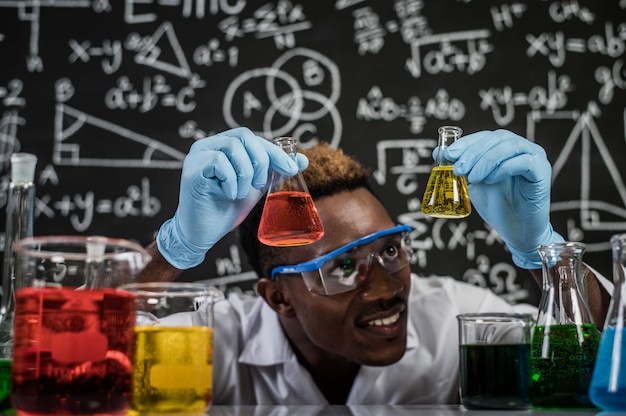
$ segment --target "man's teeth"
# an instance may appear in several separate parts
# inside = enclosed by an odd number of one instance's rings
[[[400,315],[401,314],[397,313],[387,318],[379,319],[372,321],[368,322],[368,325],[373,326],[383,326],[390,325],[394,323],[399,319]]]

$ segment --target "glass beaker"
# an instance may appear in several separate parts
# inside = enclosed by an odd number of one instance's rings
[[[597,406],[608,411],[626,411],[626,405],[626,234],[619,234],[611,237],[614,289],[605,321],[599,349],[593,374],[589,393],[591,401]]]
[[[130,405],[135,314],[133,295],[112,288],[120,284],[132,282],[151,258],[141,246],[125,240],[82,236],[44,236],[23,239],[16,242],[15,287],[14,352],[12,374],[12,404],[18,414],[95,414],[124,415]]]
[[[322,238],[324,233],[322,223],[302,174],[299,172],[291,178],[272,170],[270,184],[267,193],[264,207],[257,234],[259,241],[268,246],[298,246],[312,243]],[[292,137],[279,137],[273,139],[273,143],[279,146],[295,160],[297,149],[297,140]]]
[[[213,307],[214,303],[224,298],[222,292],[215,287],[200,283],[178,282],[150,282],[122,285],[118,289],[133,293],[136,297],[135,304],[137,317],[135,331],[136,336],[134,360],[133,394],[131,408],[141,414],[163,414],[170,413],[201,414],[209,408],[212,402],[213,382],[213,334],[214,322]]]
[[[439,218],[463,218],[469,216],[471,212],[471,206],[465,177],[455,175],[453,172],[453,163],[445,158],[443,154],[445,149],[461,137],[462,133],[462,128],[455,126],[443,126],[438,129],[438,145],[439,149],[434,166],[429,177],[422,201],[421,211],[428,216]]]
[[[543,284],[536,326],[531,341],[531,402],[534,408],[589,408],[594,407],[588,396],[589,387],[600,340],[600,334],[593,320],[587,303],[586,278],[582,270],[582,257],[586,248],[583,243],[573,242],[563,242],[543,245],[538,248],[542,261]]]
[[[533,316],[527,314],[499,313],[469,313],[457,315],[459,327],[459,365],[461,402],[467,409],[530,409],[529,372],[531,329],[534,322]]]

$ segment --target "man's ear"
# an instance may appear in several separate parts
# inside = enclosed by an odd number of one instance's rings
[[[296,315],[289,299],[289,295],[285,291],[285,287],[280,282],[266,278],[260,278],[257,283],[257,292],[273,310],[283,317],[292,317]]]

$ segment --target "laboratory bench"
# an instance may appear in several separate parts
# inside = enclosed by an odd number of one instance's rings
[[[490,416],[531,416],[535,415],[556,416],[590,416],[594,415],[603,416],[616,416],[621,415],[626,416],[626,412],[622,413],[604,412],[600,410],[586,409],[538,410],[533,409],[525,410],[469,410],[459,405],[366,405],[344,406],[337,405],[315,406],[282,405],[278,406],[263,405],[251,406],[221,406],[215,405],[208,410],[208,416],[410,416],[479,416],[483,415]]]

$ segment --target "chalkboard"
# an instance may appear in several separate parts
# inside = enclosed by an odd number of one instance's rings
[[[175,213],[182,160],[194,140],[235,126],[247,126],[267,138],[282,135],[297,135],[303,148],[322,140],[344,149],[372,168],[374,187],[396,220],[414,226],[413,244],[418,253],[417,273],[447,275],[492,289],[512,301],[536,301],[539,292],[527,272],[515,268],[499,237],[475,214],[461,221],[433,220],[420,214],[420,201],[432,164],[431,154],[439,125],[459,125],[466,133],[504,127],[544,146],[554,167],[552,223],[568,240],[587,242],[584,260],[611,277],[610,235],[626,231],[626,61],[626,0],[501,1],[471,0],[316,1],[174,0],[94,0],[30,1],[0,0],[0,208],[5,208],[10,154],[20,151],[37,154],[35,234],[100,234],[149,244],[161,223]],[[182,280],[209,280],[223,288],[252,289],[254,278],[232,232],[211,251],[204,264],[181,275]]]

